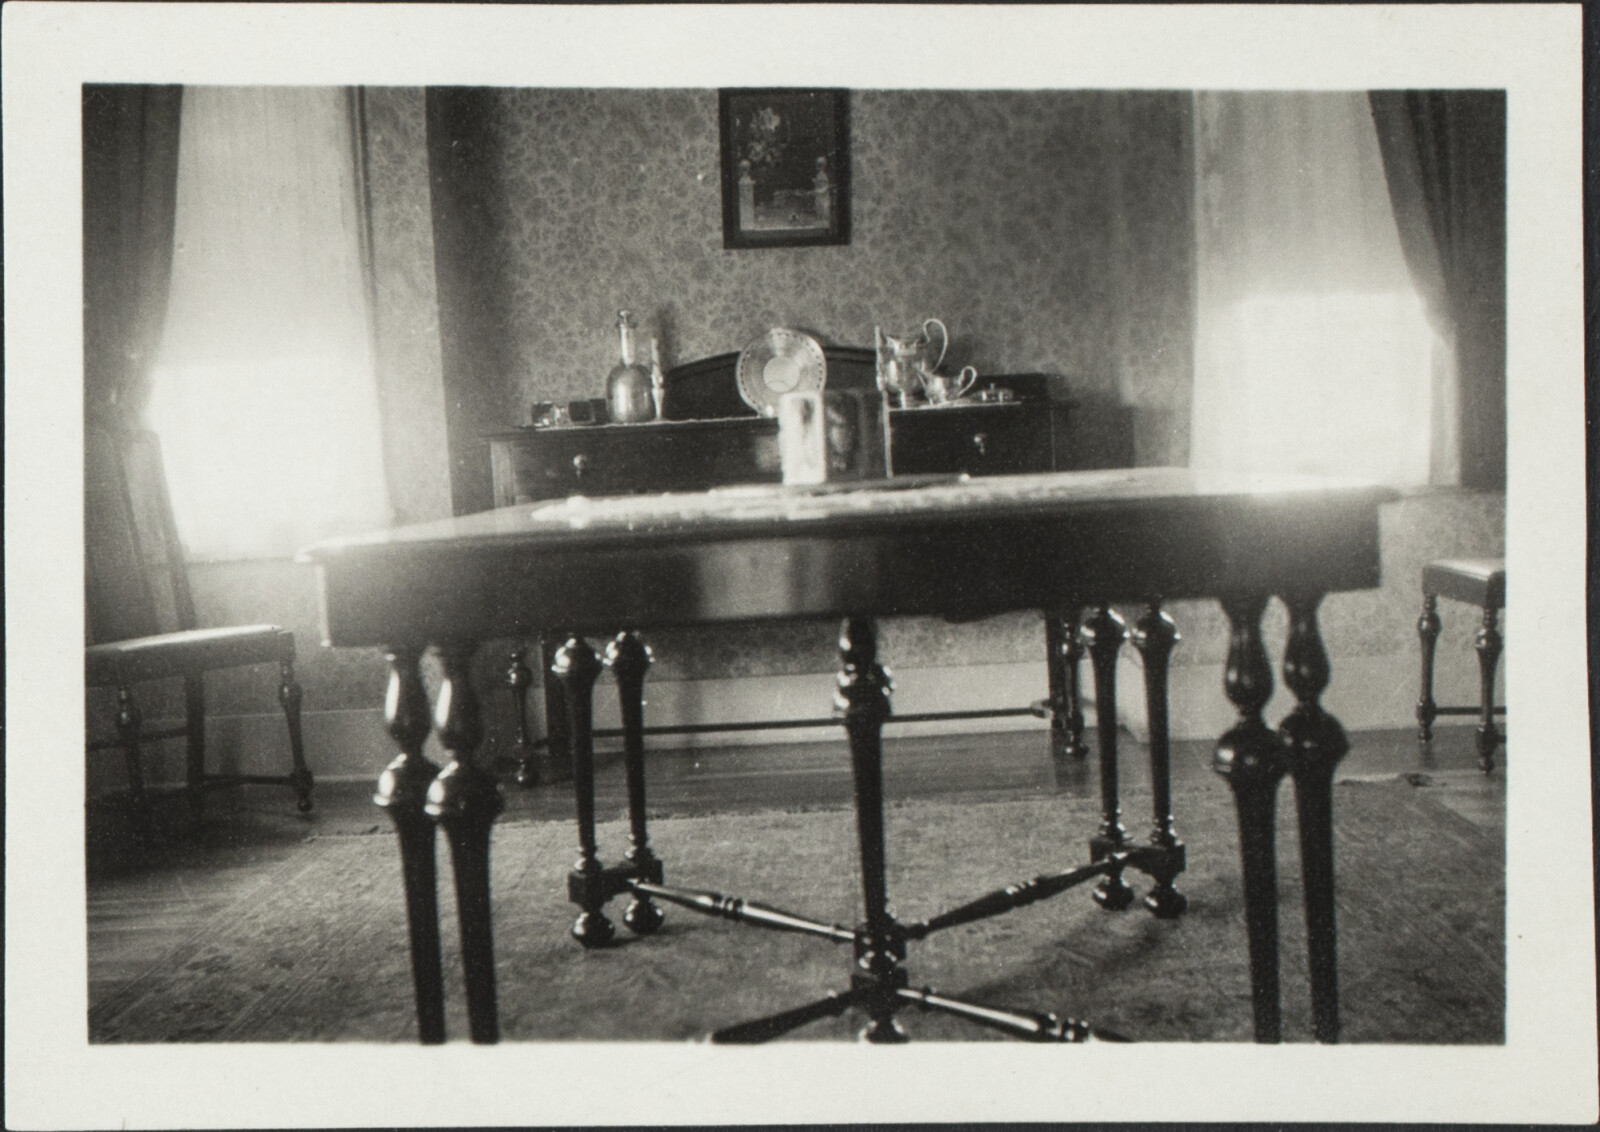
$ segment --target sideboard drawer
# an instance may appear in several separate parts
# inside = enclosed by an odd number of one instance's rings
[[[893,468],[894,474],[964,473],[976,476],[1052,470],[1053,465],[1052,414],[1031,403],[1014,402],[905,410],[892,415]]]
[[[490,437],[496,507],[576,494],[598,496],[630,493],[703,490],[726,483],[776,481],[781,480],[776,421],[753,418],[712,421],[675,422],[520,430]]]

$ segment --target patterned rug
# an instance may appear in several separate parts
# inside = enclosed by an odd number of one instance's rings
[[[391,835],[319,836],[270,869],[140,976],[89,1005],[92,1042],[412,1041],[415,1035],[398,861]],[[1087,887],[912,944],[907,964],[913,984],[995,1005],[1057,1012],[1145,1041],[1246,1041],[1252,1032],[1232,799],[1220,788],[1179,800],[1178,830],[1188,845],[1189,869],[1178,881],[1191,909],[1177,921],[1159,921],[1139,908],[1108,914],[1092,902]],[[682,1039],[810,1001],[849,985],[849,948],[667,909],[667,923],[653,938],[635,939],[619,926],[619,946],[587,953],[566,935],[576,910],[565,899],[564,876],[576,853],[571,822],[523,822],[498,825],[493,848],[493,900],[502,1031],[505,1040]],[[1418,785],[1399,779],[1340,782],[1335,797],[1342,1012],[1346,1042],[1497,1043],[1504,1041],[1504,837],[1457,815]],[[992,889],[1084,862],[1098,813],[1087,801],[1052,799],[987,803],[909,802],[887,810],[891,901],[902,920],[922,919]],[[651,823],[652,843],[665,862],[668,883],[742,896],[817,919],[851,925],[860,918],[853,814],[831,810],[662,819]],[[1281,795],[1279,855],[1285,1039],[1309,1041],[1309,1009],[1292,793]],[[465,1020],[446,850],[439,842],[449,1036],[463,1037]],[[914,1039],[985,1040],[1002,1036],[969,1023],[912,1009],[900,1017]],[[853,1039],[863,1019],[855,1012],[798,1029],[786,1040]],[[626,825],[612,821],[599,827],[602,861],[615,862],[626,846]],[[1148,797],[1124,799],[1124,824],[1139,837],[1147,827]]]

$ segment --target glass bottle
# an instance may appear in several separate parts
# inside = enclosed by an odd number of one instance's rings
[[[661,362],[658,338],[651,337],[651,364],[650,373],[654,414],[654,420],[664,420],[666,383],[665,374]]]
[[[606,386],[609,420],[618,423],[630,423],[648,421],[656,415],[650,371],[635,360],[634,329],[630,311],[619,311],[618,326],[621,361],[608,374]]]

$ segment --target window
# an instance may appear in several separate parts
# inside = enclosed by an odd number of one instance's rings
[[[1195,466],[1344,475],[1402,486],[1436,478],[1435,371],[1444,358],[1404,260],[1367,97],[1364,93],[1205,93],[1196,97],[1196,367],[1192,461]]]
[[[389,520],[364,260],[363,215],[350,93],[342,89],[190,87],[184,93],[179,144],[172,281],[165,329],[154,372],[148,420],[161,436],[178,526],[191,557],[226,558],[285,555],[318,538],[382,525]]]

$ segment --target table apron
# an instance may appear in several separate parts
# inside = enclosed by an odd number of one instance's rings
[[[593,632],[670,626],[851,616],[939,615],[962,620],[1017,610],[1070,608],[1079,603],[1217,597],[1238,593],[1322,593],[1369,588],[1379,584],[1378,513],[1373,505],[1245,510],[1220,523],[1212,513],[1165,512],[1080,514],[1067,521],[1007,518],[901,527],[893,530],[767,536],[584,542],[558,539],[381,547],[321,560],[325,640],[335,646],[381,646],[482,640],[554,629]]]

